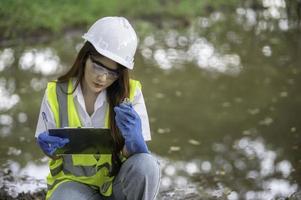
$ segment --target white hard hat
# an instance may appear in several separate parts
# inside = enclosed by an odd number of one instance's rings
[[[133,69],[134,63],[134,57],[137,47],[138,41],[137,36],[133,28],[126,18],[122,17],[105,17],[96,21],[90,28],[87,33],[85,33],[82,37],[86,40],[90,42],[98,52],[104,56],[109,58],[114,61],[128,68],[129,69]]]

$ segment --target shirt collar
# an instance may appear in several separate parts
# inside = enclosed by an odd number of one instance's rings
[[[105,90],[103,90],[103,91],[99,93],[97,97],[94,105],[94,109],[95,111],[100,107],[106,102],[107,91]],[[85,108],[85,104],[83,95],[81,87],[81,84],[79,83],[73,94],[74,98],[78,100],[79,104],[84,108]],[[76,82],[74,79],[73,82],[73,86],[74,86]]]

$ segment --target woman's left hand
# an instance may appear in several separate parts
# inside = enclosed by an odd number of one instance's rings
[[[113,107],[116,114],[115,119],[117,126],[121,132],[125,140],[125,143],[126,149],[130,154],[139,153],[148,153],[148,149],[146,144],[142,135],[141,120],[139,116],[131,104],[130,104],[123,103],[118,106]]]

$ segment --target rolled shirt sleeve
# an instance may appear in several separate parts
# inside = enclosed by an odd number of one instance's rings
[[[145,141],[147,141],[151,140],[151,136],[150,129],[149,120],[146,107],[145,104],[144,98],[142,92],[139,88],[137,88],[134,96],[133,105],[134,110],[137,112],[140,117],[141,121],[142,129],[142,134],[144,138]]]
[[[35,136],[36,138],[43,132],[48,130],[46,129],[56,128],[56,126],[53,114],[51,110],[47,100],[47,96],[45,92],[41,105],[40,110],[40,111],[38,119],[37,127],[36,128]],[[42,113],[44,112],[45,113],[46,119],[48,121],[44,121]]]

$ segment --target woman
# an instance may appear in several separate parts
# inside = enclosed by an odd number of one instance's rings
[[[126,19],[122,17],[105,17],[95,22],[83,37],[86,40],[70,70],[56,81],[48,83],[44,98],[42,102],[36,133],[37,142],[45,154],[50,157],[49,167],[50,172],[47,178],[48,191],[46,199],[56,200],[61,199],[87,200],[102,199],[126,199],[135,200],[155,198],[159,188],[160,172],[157,160],[149,153],[145,140],[150,140],[150,134],[148,118],[142,93],[140,82],[129,79],[129,70],[133,69],[134,64],[133,60],[137,45],[137,37],[135,31]],[[90,155],[83,155],[79,154],[58,156],[54,155],[56,149],[62,147],[69,142],[68,139],[50,136],[45,128],[46,121],[46,128],[73,127],[101,127],[110,128],[114,143],[114,150],[112,154]],[[128,97],[131,103],[122,103]]]

